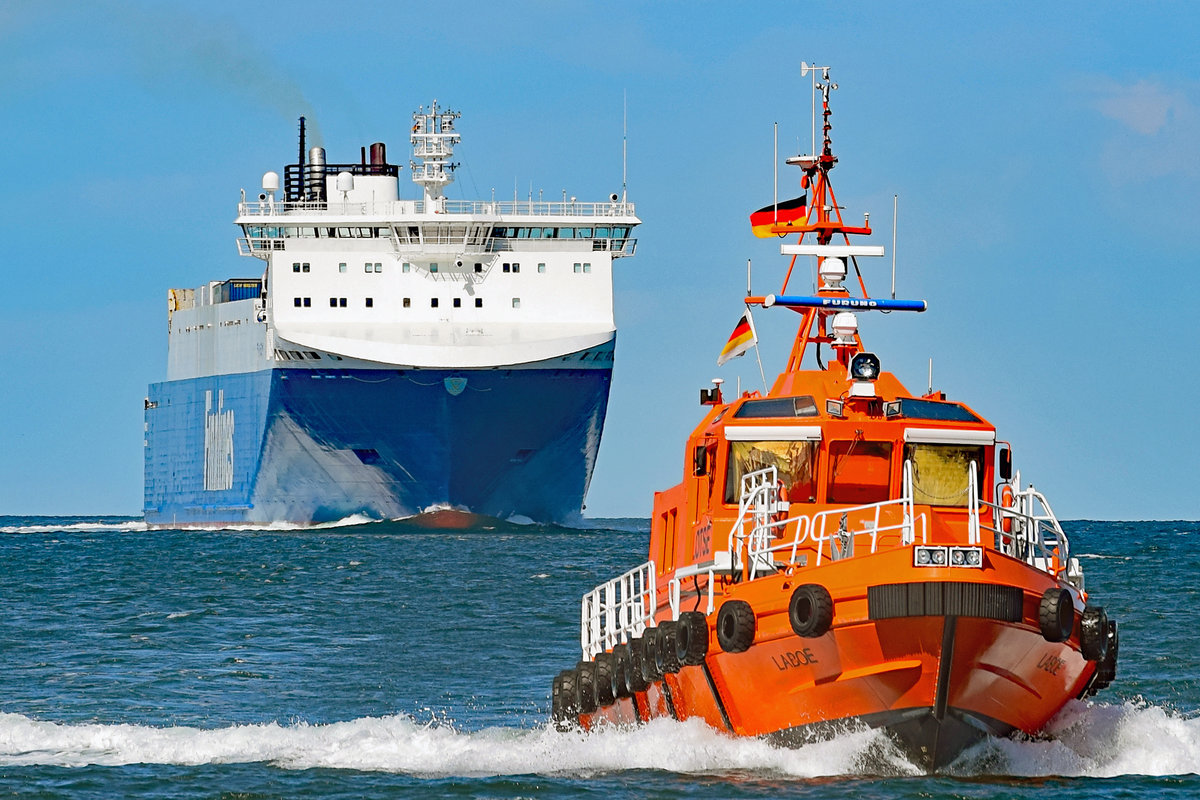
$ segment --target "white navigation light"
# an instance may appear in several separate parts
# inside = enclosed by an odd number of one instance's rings
[[[833,316],[832,328],[835,338],[833,342],[833,346],[850,346],[855,344],[855,337],[858,330],[856,314],[849,312],[840,312]]]
[[[841,258],[833,257],[827,257],[821,260],[819,274],[824,289],[841,289],[847,274],[845,262]]]

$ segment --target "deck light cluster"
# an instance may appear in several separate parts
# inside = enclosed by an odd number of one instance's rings
[[[983,568],[983,555],[981,547],[956,546],[937,546],[919,545],[914,547],[913,564],[917,567],[936,567]]]

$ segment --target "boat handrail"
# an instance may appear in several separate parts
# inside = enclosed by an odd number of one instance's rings
[[[637,566],[618,577],[602,583],[583,596],[581,606],[581,644],[584,660],[588,660],[642,633],[653,620],[657,605],[657,594],[655,574],[655,563],[651,560]]]
[[[1078,588],[1083,590],[1083,575],[1077,559],[1071,557],[1069,540],[1045,496],[1031,485],[1021,490],[1019,471],[1011,482],[998,484],[996,495],[1007,485],[1012,489],[1012,506],[979,500],[976,523],[981,531],[990,532],[994,537],[994,547],[999,552],[1020,560],[1057,578],[1064,577]]]

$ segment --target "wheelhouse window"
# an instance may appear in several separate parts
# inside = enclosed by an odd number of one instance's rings
[[[730,441],[724,503],[737,504],[740,499],[742,477],[749,473],[774,466],[788,502],[814,502],[816,497],[815,465],[819,442],[813,441]]]
[[[984,463],[984,446],[945,444],[907,443],[904,449],[904,458],[912,465],[913,499],[914,504],[955,507],[967,507],[969,496],[969,464],[974,462],[979,473],[978,477],[982,480],[982,467]]]
[[[830,462],[827,501],[836,504],[863,505],[890,500],[890,487],[892,443],[855,439],[848,441],[836,441],[829,443]]]

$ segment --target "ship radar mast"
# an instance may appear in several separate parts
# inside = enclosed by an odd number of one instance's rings
[[[412,180],[423,188],[425,203],[439,205],[444,198],[444,188],[454,180],[453,173],[458,164],[450,163],[454,147],[461,139],[454,127],[454,123],[461,113],[448,110],[440,111],[435,99],[426,113],[424,106],[412,114],[414,122],[410,139],[413,149],[414,160],[410,161]]]

